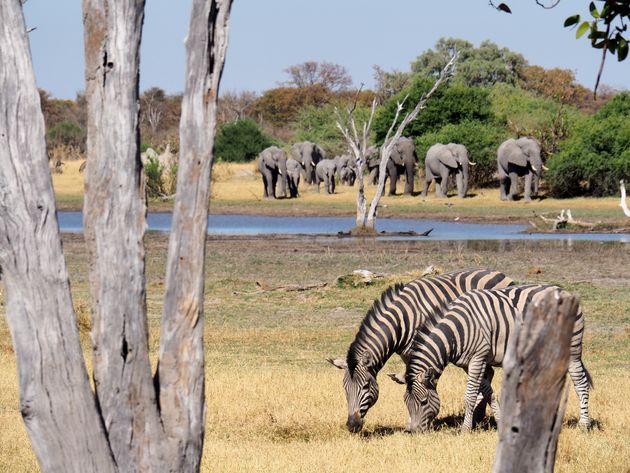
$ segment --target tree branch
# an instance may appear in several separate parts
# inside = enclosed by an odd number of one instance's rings
[[[620,184],[621,200],[620,205],[623,210],[624,214],[628,217],[630,217],[630,210],[628,207],[626,200],[626,192],[624,180],[620,180]]]

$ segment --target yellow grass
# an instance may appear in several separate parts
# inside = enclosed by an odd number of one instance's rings
[[[206,312],[207,418],[202,472],[323,472],[408,471],[455,472],[490,471],[498,432],[492,428],[461,436],[457,431],[462,419],[465,376],[461,370],[449,367],[437,386],[443,401],[436,432],[412,436],[402,433],[407,416],[402,402],[403,388],[380,375],[380,399],[367,416],[364,435],[352,435],[345,430],[346,404],[341,385],[342,373],[324,361],[326,357],[343,355],[369,303],[389,282],[408,279],[430,263],[448,271],[460,267],[483,266],[501,268],[517,280],[560,282],[580,295],[586,317],[585,360],[597,387],[591,394],[591,414],[599,427],[587,434],[575,427],[578,411],[577,398],[571,389],[557,456],[556,472],[598,473],[628,471],[630,460],[630,406],[626,398],[630,388],[630,303],[627,244],[579,244],[513,242],[507,252],[496,246],[416,242],[401,243],[377,242],[356,244],[308,242],[310,252],[301,251],[304,241],[261,240],[208,242],[205,308]],[[0,472],[37,472],[38,468],[20,416],[15,360],[4,316],[0,320]],[[148,304],[152,358],[157,355],[166,237],[153,235],[147,238]],[[390,273],[385,283],[357,288],[331,286],[313,291],[256,293],[256,280],[275,285],[328,281],[359,267]],[[85,245],[76,235],[64,241],[86,355],[89,359]],[[394,357],[382,372],[400,372],[403,364]],[[528,276],[528,267],[537,266],[543,273]],[[500,391],[501,371],[495,377],[495,388]],[[0,314],[5,309],[0,291]]]

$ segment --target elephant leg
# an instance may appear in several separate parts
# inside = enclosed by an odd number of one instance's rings
[[[404,195],[412,195],[414,190],[415,167],[413,162],[408,165],[405,165],[405,188]]]
[[[387,164],[387,169],[388,175],[390,180],[389,195],[392,196],[396,195],[396,187],[398,179],[398,173],[395,164],[390,160]]]
[[[524,200],[527,201],[531,201],[531,197],[532,177],[532,173],[530,172],[525,176],[524,189]]]
[[[429,170],[425,173],[424,188],[422,192],[422,196],[425,197],[428,195],[429,188],[431,183],[433,179],[433,177]]]
[[[463,174],[459,171],[456,175],[456,182],[458,194],[459,199],[460,198],[464,198],[465,196],[466,190],[464,185],[464,181]]]
[[[509,174],[510,186],[510,191],[508,196],[508,200],[515,200],[515,199],[518,194],[518,176],[516,172],[512,172]]]
[[[335,190],[335,177],[333,176],[332,175],[329,179],[329,194],[334,194]]]
[[[273,180],[272,177],[272,173],[267,169],[265,169],[265,170],[261,172],[264,188],[264,198],[271,198],[273,195],[273,188],[272,184]]]
[[[509,188],[510,182],[508,176],[500,176],[499,180],[500,194],[500,199],[503,201],[507,200],[507,196],[509,192]]]

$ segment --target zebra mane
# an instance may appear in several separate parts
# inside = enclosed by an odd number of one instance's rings
[[[351,376],[353,376],[356,368],[364,351],[364,341],[367,337],[367,332],[366,325],[372,320],[376,318],[387,309],[389,305],[398,295],[404,289],[404,284],[397,283],[383,291],[379,298],[375,299],[372,305],[368,310],[363,320],[355,337],[348,350],[347,357],[347,364]]]

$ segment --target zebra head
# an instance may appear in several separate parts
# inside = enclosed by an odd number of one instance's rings
[[[356,363],[349,363],[343,360],[337,359],[328,359],[328,361],[338,368],[344,370],[343,385],[348,405],[348,418],[346,424],[349,431],[353,433],[358,433],[362,429],[364,422],[364,418],[368,410],[375,404],[378,399],[379,393],[379,387],[374,373],[370,368],[370,355],[366,352],[356,359]]]
[[[425,371],[421,371],[414,375],[408,375],[407,380],[407,388],[404,396],[404,400],[409,412],[409,423],[406,432],[412,432],[420,431],[424,432],[430,429],[433,421],[439,412],[440,402],[436,387],[436,374],[432,367]]]

